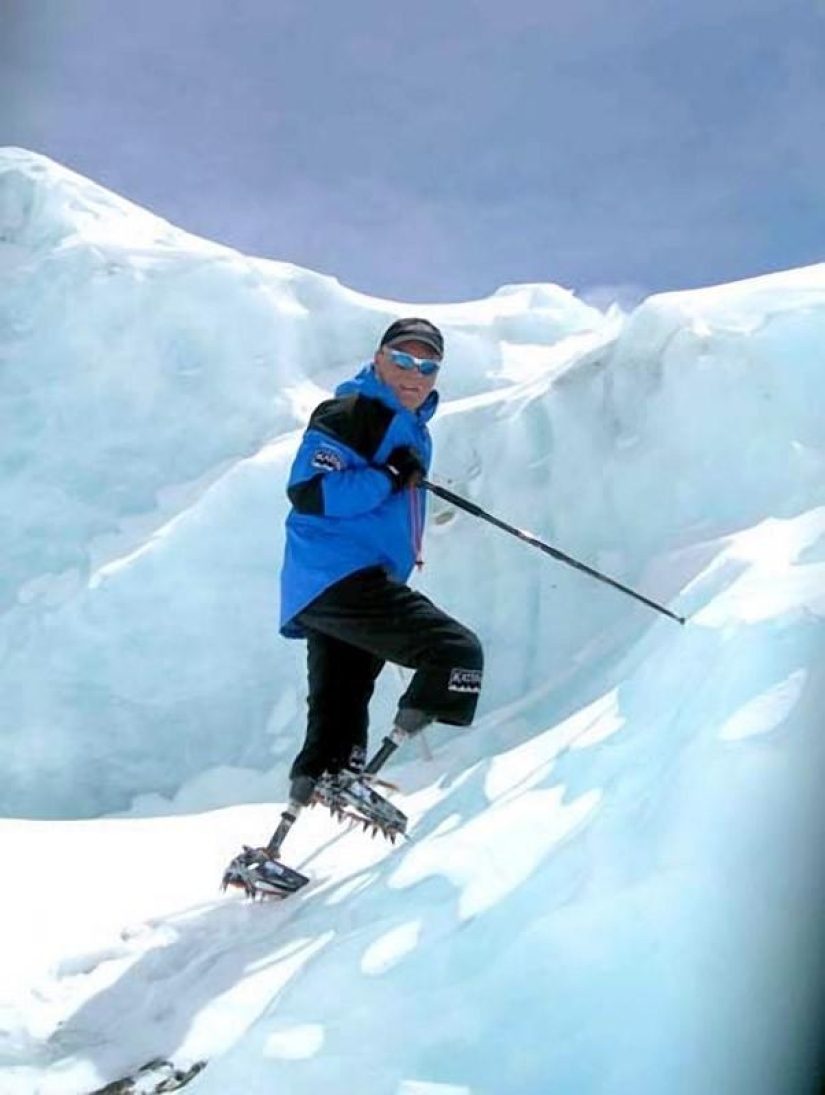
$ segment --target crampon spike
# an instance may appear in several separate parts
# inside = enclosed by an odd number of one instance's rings
[[[380,833],[385,838],[394,841],[394,836],[405,831],[407,824],[407,817],[375,788],[379,787],[395,790],[393,786],[367,775],[346,774],[342,776],[322,777],[316,788],[314,801],[320,802],[329,809],[330,816],[340,823],[348,822],[350,829],[356,828],[374,838]]]
[[[266,898],[281,899],[296,892],[309,882],[308,877],[282,863],[264,848],[255,849],[245,846],[243,852],[234,858],[226,869],[222,881],[224,893],[229,886],[242,890],[248,898],[253,900]]]

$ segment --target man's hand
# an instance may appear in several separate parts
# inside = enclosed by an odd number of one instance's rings
[[[383,469],[390,477],[393,493],[398,492],[408,486],[418,486],[425,473],[425,468],[415,449],[407,445],[395,447],[389,455]]]

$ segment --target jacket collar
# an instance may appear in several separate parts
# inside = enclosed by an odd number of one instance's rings
[[[395,411],[409,414],[423,423],[428,422],[434,415],[439,402],[439,393],[434,389],[430,392],[422,405],[415,411],[411,411],[400,402],[391,388],[378,377],[375,371],[374,363],[370,362],[363,366],[359,373],[353,378],[344,382],[336,388],[335,395],[340,396],[357,393],[379,400]]]

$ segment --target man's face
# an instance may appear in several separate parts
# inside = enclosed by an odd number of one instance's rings
[[[376,352],[374,359],[376,372],[380,380],[389,386],[403,406],[411,410],[417,410],[423,403],[436,384],[437,372],[425,377],[418,369],[404,369],[395,364],[384,348]],[[418,358],[437,359],[437,355],[427,344],[413,340],[397,344],[393,348],[410,354]]]

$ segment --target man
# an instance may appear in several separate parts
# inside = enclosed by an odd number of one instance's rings
[[[403,318],[385,330],[371,362],[314,410],[293,464],[287,490],[293,508],[286,521],[286,545],[282,574],[281,633],[290,638],[306,638],[308,654],[308,716],[305,743],[292,764],[289,804],[265,853],[273,860],[299,811],[314,798],[337,812],[353,813],[393,838],[406,827],[406,817],[376,792],[369,779],[401,742],[435,720],[464,727],[473,721],[481,685],[483,656],[477,636],[405,584],[415,564],[419,564],[427,495],[419,484],[429,469],[432,445],[427,425],[438,405],[435,383],[443,360],[443,336],[426,318]],[[415,670],[411,682],[400,699],[392,730],[375,756],[366,764],[368,706],[377,676],[387,661]]]

